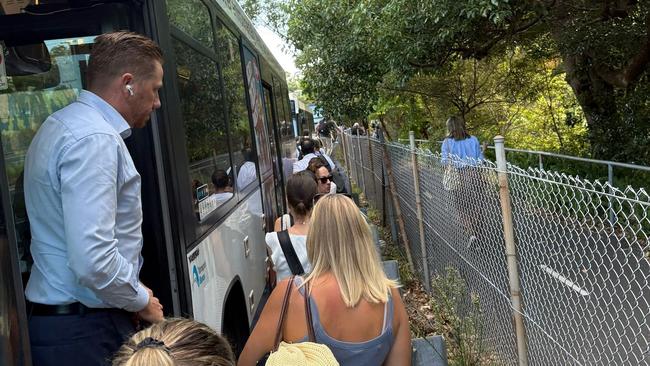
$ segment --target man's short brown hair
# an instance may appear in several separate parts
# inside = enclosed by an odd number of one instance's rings
[[[148,37],[128,31],[118,31],[104,34],[95,38],[95,42],[92,47],[86,76],[89,89],[96,89],[104,87],[108,80],[128,72],[132,73],[136,79],[144,79],[150,76],[154,70],[155,61],[163,63],[162,51],[159,46]]]

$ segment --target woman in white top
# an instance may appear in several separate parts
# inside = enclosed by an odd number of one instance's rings
[[[290,212],[293,219],[293,225],[287,229],[290,240],[293,247],[305,273],[309,273],[311,269],[311,265],[307,259],[306,240],[314,197],[317,193],[317,186],[312,173],[308,171],[302,171],[291,176],[287,183],[287,198]],[[266,233],[266,243],[271,253],[271,257],[278,281],[280,281],[290,276],[292,273],[286,258],[280,245],[277,232]],[[276,231],[281,231],[281,217],[276,222],[275,227]]]

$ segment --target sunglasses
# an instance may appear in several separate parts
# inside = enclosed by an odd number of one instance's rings
[[[332,175],[327,176],[318,178],[316,179],[319,181],[323,184],[326,184],[327,182],[332,180]]]

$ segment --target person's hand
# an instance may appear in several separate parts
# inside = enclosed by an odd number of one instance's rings
[[[147,288],[149,295],[149,301],[146,307],[138,312],[137,314],[141,319],[150,323],[155,323],[160,322],[164,320],[163,307],[160,303],[158,298],[154,297],[152,290]]]

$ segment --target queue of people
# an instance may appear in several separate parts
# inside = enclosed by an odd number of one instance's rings
[[[140,281],[142,238],[141,179],[123,140],[135,128],[145,127],[152,111],[161,106],[158,92],[163,82],[162,51],[151,39],[132,32],[118,31],[97,36],[87,66],[88,90],[82,91],[77,101],[51,115],[39,129],[26,155],[25,168],[26,204],[31,223],[34,266],[25,291],[28,306],[30,338],[33,362],[35,366],[74,364],[93,366],[204,365],[235,365],[235,358],[227,341],[204,324],[186,319],[164,319],[162,305],[151,289]],[[308,340],[332,351],[335,364],[348,365],[373,364],[401,365],[410,364],[410,340],[407,316],[395,282],[387,279],[381,268],[368,226],[353,202],[345,196],[333,194],[331,172],[335,163],[308,138],[301,142],[302,159],[294,165],[294,174],[288,181],[288,197],[291,216],[284,226],[281,218],[277,232],[265,236],[280,282],[273,292],[239,360],[238,365],[253,365],[265,354],[274,350],[273,337],[284,295],[294,293],[293,300],[285,307],[287,320],[280,328],[281,340],[298,343]],[[211,177],[217,199],[227,200],[232,194],[232,178],[228,172],[218,169]],[[244,187],[256,173],[244,163],[236,184]],[[300,268],[293,268],[284,249],[292,249]],[[138,324],[152,325],[136,332]],[[320,163],[307,170],[314,158]],[[305,309],[314,316],[305,319]]]
[[[309,218],[310,223],[306,236],[306,257],[310,271],[303,275],[296,273],[278,284],[273,291],[238,361],[238,365],[254,365],[268,353],[274,351],[279,352],[278,339],[287,344],[315,343],[326,346],[330,352],[321,357],[328,360],[333,357],[336,363],[317,363],[313,364],[366,365],[409,365],[411,358],[410,334],[407,315],[395,282],[387,278],[382,269],[369,227],[358,208],[351,199],[344,195],[325,194],[318,199]],[[302,354],[301,347],[294,347],[291,352]],[[283,251],[275,245],[273,250]]]

